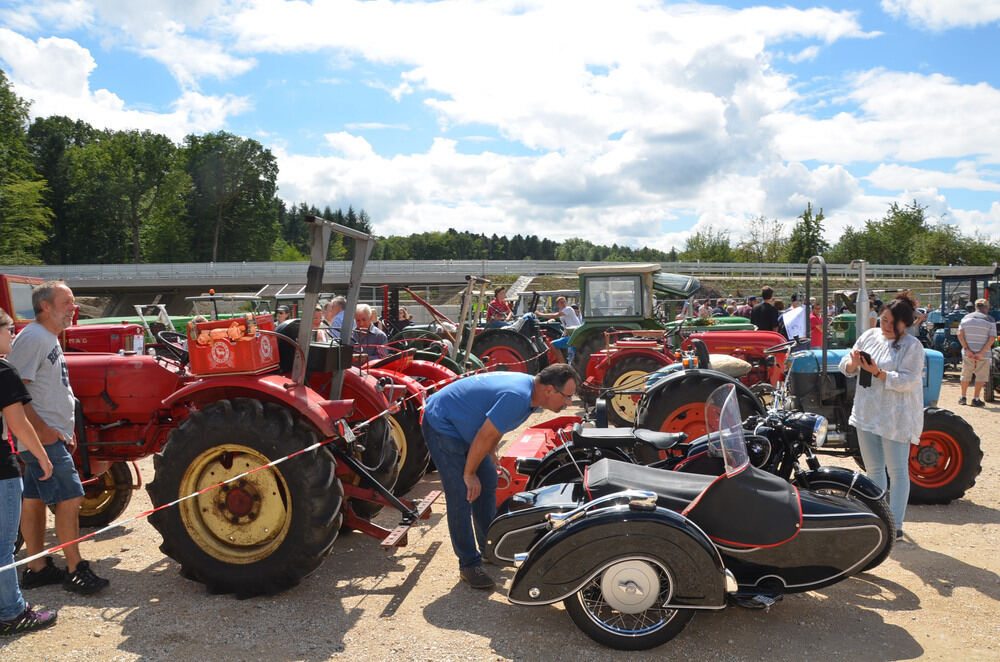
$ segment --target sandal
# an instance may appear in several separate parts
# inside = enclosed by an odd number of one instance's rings
[[[77,565],[77,569],[73,573],[69,574],[63,583],[63,586],[66,590],[84,595],[91,595],[101,590],[109,585],[109,580],[99,577],[90,570],[89,561],[81,560]]]
[[[30,568],[26,568],[22,575],[21,586],[22,589],[31,589],[47,585],[61,583],[66,581],[68,575],[67,571],[56,566],[52,558],[48,556],[45,559],[45,565],[42,570],[36,571]]]

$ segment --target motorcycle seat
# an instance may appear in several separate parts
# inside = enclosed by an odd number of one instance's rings
[[[641,429],[634,429],[629,427],[585,428],[576,423],[573,428],[573,444],[579,448],[615,448],[630,447],[638,443],[644,443],[658,450],[667,450],[687,440],[687,434],[682,432],[676,433],[670,433]]]
[[[627,490],[645,490],[654,492],[658,497],[657,501],[660,506],[676,512],[681,512],[716,480],[715,476],[687,473],[672,471],[607,459],[603,459],[589,466],[585,475],[585,489],[590,500]]]

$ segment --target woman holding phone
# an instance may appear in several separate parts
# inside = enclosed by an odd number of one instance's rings
[[[918,444],[923,424],[922,372],[924,363],[923,347],[917,338],[907,333],[906,329],[914,323],[915,304],[906,294],[901,294],[884,306],[880,315],[880,325],[865,332],[858,339],[851,352],[840,361],[839,370],[847,376],[860,376],[849,421],[856,429],[861,453],[869,477],[883,489],[889,488],[889,503],[896,525],[896,539],[903,536],[902,525],[910,487],[908,464],[911,444]]]

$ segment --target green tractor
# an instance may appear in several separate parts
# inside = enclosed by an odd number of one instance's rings
[[[694,276],[661,272],[660,265],[653,263],[580,266],[577,271],[579,279],[580,302],[583,324],[575,329],[569,339],[569,345],[573,350],[572,364],[581,377],[585,377],[590,356],[605,347],[605,330],[669,330],[674,346],[678,346],[686,336],[699,331],[721,331],[750,330],[754,328],[747,319],[742,317],[688,318],[673,321],[674,311],[670,303],[686,301],[700,288],[700,281]],[[593,400],[593,394],[584,393],[585,400]]]

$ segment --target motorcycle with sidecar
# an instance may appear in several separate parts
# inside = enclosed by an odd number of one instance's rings
[[[734,385],[724,385],[712,393],[704,405],[712,455],[722,458],[726,471],[718,476],[668,471],[606,459],[588,467],[583,482],[554,485],[515,495],[504,504],[487,532],[486,558],[495,564],[517,566],[507,599],[520,605],[546,605],[562,601],[575,624],[595,641],[615,649],[640,650],[659,646],[677,635],[699,610],[722,610],[731,602],[749,607],[768,607],[787,593],[809,591],[830,585],[879,564],[893,548],[895,527],[859,500],[798,487],[750,464]]]

